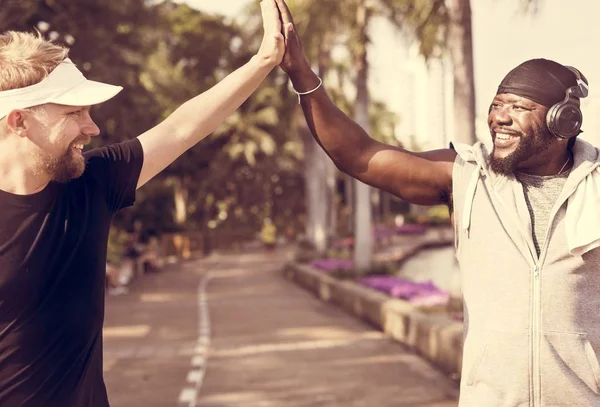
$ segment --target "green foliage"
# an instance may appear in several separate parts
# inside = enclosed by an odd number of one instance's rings
[[[38,1],[34,0],[3,0],[0,7],[0,26],[4,32],[4,30],[17,30],[21,31],[30,29],[27,23],[35,13],[38,5],[37,6]]]
[[[398,115],[387,108],[384,102],[374,101],[369,105],[370,127],[371,131],[370,133],[372,137],[386,144],[393,145],[398,145],[399,143],[395,135],[395,130],[399,121]]]
[[[449,225],[451,220],[450,217],[450,213],[448,207],[445,205],[437,205],[427,208],[426,214],[416,214],[410,213],[406,215],[405,219],[407,223],[415,223],[434,226],[439,225]]]
[[[263,154],[267,156],[273,156],[277,149],[277,141],[273,136],[273,132],[280,120],[276,106],[278,94],[277,89],[270,87],[263,87],[258,90],[241,108],[228,118],[225,122],[214,134],[218,137],[226,137],[228,140],[226,148],[232,161],[242,158],[251,166],[255,166],[257,156]]]
[[[109,238],[107,250],[107,262],[114,265],[119,264],[122,259],[123,259],[127,245],[128,239],[129,239],[127,233],[119,229],[115,228],[111,228],[109,235]]]
[[[420,53],[427,59],[437,56],[445,43],[445,34],[449,20],[445,0],[380,0],[382,7],[382,13],[399,28],[415,38],[419,46]]]
[[[294,16],[297,31],[302,38],[306,54],[310,61],[317,61],[321,58],[324,51],[327,52],[336,44],[340,43],[340,39],[348,34],[351,9],[350,5],[351,1],[342,2],[338,0],[289,0],[288,4]]]
[[[224,22],[223,17],[204,14],[184,4],[175,4],[171,2],[166,2],[154,7],[160,22],[157,30],[152,33],[154,45],[152,52],[146,58],[145,68],[141,76],[142,83],[146,89],[155,95],[155,99],[161,112],[160,119],[163,119],[184,102],[205,91],[216,84],[223,70],[228,71],[232,66],[222,66],[229,61],[231,43],[238,34],[237,28]]]

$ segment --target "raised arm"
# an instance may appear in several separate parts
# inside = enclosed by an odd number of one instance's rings
[[[284,39],[281,33],[282,28],[275,0],[264,0],[260,3],[263,17],[264,35],[259,51],[250,61],[229,75],[210,89],[183,104],[162,122],[139,137],[144,153],[144,160],[137,187],[139,188],[165,168],[186,151],[211,133],[254,92],[274,67],[280,63],[284,53]]]
[[[340,170],[365,183],[384,190],[412,203],[428,205],[448,202],[451,193],[452,177],[452,167],[456,154],[453,150],[445,149],[420,153],[416,153],[381,143],[373,139],[356,123],[335,106],[326,93],[324,87],[320,87],[316,92],[301,97],[302,108],[312,134]],[[280,12],[286,40],[286,50],[281,67],[289,76],[295,89],[299,92],[306,92],[319,86],[319,79],[312,71],[303,51],[300,39],[296,34],[291,14],[284,0],[276,0]]]

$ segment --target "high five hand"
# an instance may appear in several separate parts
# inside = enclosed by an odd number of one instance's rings
[[[282,24],[279,16],[279,12],[275,0],[262,0],[260,4],[262,15],[264,32],[262,41],[259,49],[257,55],[263,63],[271,67],[275,67],[281,63],[285,50],[285,45],[284,38],[282,34]]]
[[[281,20],[285,37],[285,54],[280,65],[285,72],[289,74],[296,71],[306,70],[310,70],[310,65],[306,58],[300,38],[297,34],[296,31],[292,15],[285,1],[283,0],[275,0],[281,16]]]

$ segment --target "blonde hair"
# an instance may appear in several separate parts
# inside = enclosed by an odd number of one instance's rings
[[[16,89],[36,84],[46,78],[68,55],[69,49],[44,39],[39,32],[33,33],[12,31],[8,31],[0,35],[0,91]],[[6,134],[7,130],[6,121],[3,117],[0,121],[0,138]]]
[[[69,49],[44,39],[39,32],[34,33],[9,31],[0,35],[0,91],[21,88],[35,84],[46,78],[68,55]]]

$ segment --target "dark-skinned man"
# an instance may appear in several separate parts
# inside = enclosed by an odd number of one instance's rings
[[[449,149],[416,153],[377,142],[332,103],[319,77],[312,72],[284,0],[277,0],[286,39],[286,53],[280,66],[290,77],[313,135],[340,170],[365,183],[389,192],[409,202],[424,205],[447,204],[453,212],[456,252],[460,265],[465,308],[463,367],[459,407],[485,407],[600,406],[600,250],[600,150],[578,138],[582,121],[579,99],[587,96],[588,88],[586,78],[577,70],[546,59],[531,59],[512,69],[501,82],[490,106],[488,121],[493,146],[490,152],[481,141],[472,146],[456,145]]]

